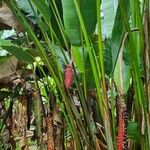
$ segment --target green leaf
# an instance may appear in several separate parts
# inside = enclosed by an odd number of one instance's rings
[[[137,143],[140,139],[140,129],[138,123],[134,121],[129,121],[131,122],[128,122],[127,134],[129,138],[130,138],[137,141]]]
[[[64,42],[63,36],[61,30],[63,31],[65,30],[63,29],[64,28],[60,29],[61,24],[58,17],[55,17],[59,14],[59,16],[62,23],[63,21],[63,13],[61,0],[57,0],[56,2],[55,0],[55,6],[54,4],[52,1],[51,4],[51,8],[49,9],[53,10],[51,12],[52,14],[50,22],[51,21],[52,30],[53,28],[55,35],[56,33],[56,36],[61,44],[64,46],[65,43]],[[55,7],[56,5],[57,9],[57,10],[58,14],[56,12]]]
[[[69,0],[62,0],[63,12],[64,26],[65,24],[65,30],[69,40],[71,41],[69,42],[73,45],[80,45],[81,43],[81,36],[80,25],[78,17],[74,4],[73,0],[67,1]]]
[[[0,56],[0,63],[1,63],[7,60],[10,56],[11,55],[7,55],[5,56]]]
[[[31,54],[30,55],[27,51],[26,52],[27,48],[24,48],[20,46],[14,44],[7,40],[0,40],[0,47],[4,49],[13,55],[20,60],[23,61],[31,63],[35,62],[34,61],[34,59]]]
[[[72,49],[73,59],[76,65],[78,70],[79,70],[80,73],[83,73],[84,69],[84,61],[83,63],[84,59],[83,52],[81,47],[73,47]]]
[[[124,94],[128,91],[130,84],[131,74],[130,72],[131,66],[124,64],[124,62],[122,62],[122,65],[120,69],[119,63],[117,63],[115,69],[114,74],[114,78],[116,85],[119,90],[123,89],[122,94]],[[121,80],[124,80],[122,81],[123,85],[121,85]],[[120,79],[120,75],[122,76]],[[120,73],[121,70],[121,75]]]
[[[85,69],[86,73],[85,71],[86,76],[87,80],[86,78],[87,82],[87,88],[90,89],[95,89],[96,88],[94,79],[94,75],[92,70],[92,66],[91,63],[89,63],[88,62],[90,62],[89,54],[87,58],[87,64],[86,62],[85,66],[86,64]]]
[[[66,0],[62,0],[63,12],[63,16],[65,28],[66,33],[72,45],[77,46],[81,45],[82,43],[82,39],[81,28],[79,20],[75,7],[73,0],[70,1]],[[79,4],[81,12],[84,22],[88,35],[94,32],[97,20],[96,17],[96,0],[89,0],[88,2],[85,0],[83,0],[79,2]]]
[[[31,0],[32,2],[36,7],[45,20],[48,25],[50,23],[51,13],[51,12],[48,6],[45,2],[46,1],[32,0]]]
[[[103,54],[104,58],[103,56],[104,60],[105,72],[107,75],[111,75],[110,74],[112,71],[112,59],[111,46],[111,40],[109,39],[107,39],[106,44],[107,42],[107,47],[104,47],[103,52]]]
[[[113,27],[115,19],[116,13],[118,2],[117,0],[103,0],[102,3],[102,8],[103,16],[103,20],[102,18],[104,27],[106,33],[105,33],[106,35],[104,36],[109,37],[110,37],[112,32]]]
[[[64,53],[66,57],[66,59],[65,59],[63,54],[59,47],[57,45],[51,44],[51,49],[53,49],[52,54],[54,59],[52,59],[52,61],[57,62],[59,67],[63,73],[64,69],[64,67],[67,63],[68,60],[70,63],[70,59],[68,53],[69,52],[64,51]],[[53,63],[52,65],[56,68],[56,64]]]
[[[17,3],[20,8],[25,12],[31,15],[35,15],[34,14],[30,5],[28,1],[29,0],[18,0]]]
[[[116,15],[115,22],[113,29],[111,40],[111,51],[112,55],[113,67],[114,67],[117,60],[117,58],[120,48],[120,44],[121,46],[122,41],[125,31],[122,17],[120,8],[120,4],[119,4]],[[130,8],[129,4],[129,0],[126,0],[125,10],[128,15],[129,15],[129,8]]]
[[[110,73],[113,72],[115,68],[116,63],[118,58],[118,56],[122,42],[122,40],[124,36],[125,31],[122,17],[121,15],[120,4],[119,5],[117,9],[115,20],[115,23],[114,24],[111,38],[107,40],[106,41],[104,52],[105,66],[106,70],[110,70],[106,72]],[[129,0],[126,0],[125,10],[129,16],[129,8],[130,8],[129,4]],[[109,55],[108,57],[106,56]],[[107,69],[108,68],[110,69]]]
[[[97,21],[96,6],[96,0],[88,0],[88,3],[87,0],[80,0],[80,5],[81,13],[83,17],[84,22],[88,35],[92,34],[95,30],[96,25]]]

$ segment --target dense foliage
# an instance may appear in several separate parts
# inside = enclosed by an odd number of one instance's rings
[[[5,0],[0,3],[0,108],[0,149],[18,149],[61,150],[65,149],[86,150],[98,150],[102,149],[115,150],[138,150],[150,150],[150,41],[150,4],[149,0],[87,0],[19,0]]]

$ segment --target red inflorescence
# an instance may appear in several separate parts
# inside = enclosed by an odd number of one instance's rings
[[[117,150],[123,150],[124,148],[125,133],[125,125],[124,116],[122,112],[121,113],[119,116],[119,124],[118,131],[117,144]]]
[[[71,86],[73,78],[73,72],[70,64],[68,64],[65,70],[65,85],[66,89],[69,89]]]

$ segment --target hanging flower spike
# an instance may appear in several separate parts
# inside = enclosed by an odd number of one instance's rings
[[[125,103],[122,101],[119,106],[120,107],[119,110],[119,125],[118,129],[117,144],[117,150],[127,150],[127,112]]]
[[[73,72],[70,64],[68,64],[65,70],[65,86],[67,90],[70,88],[73,80]]]
[[[117,144],[117,150],[123,150],[124,148],[124,143],[125,129],[124,119],[123,114],[119,114],[119,124],[118,131]]]

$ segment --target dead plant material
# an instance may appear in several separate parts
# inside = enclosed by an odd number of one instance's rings
[[[23,29],[19,22],[18,21],[15,15],[14,14],[7,5],[3,3],[1,7],[0,8],[0,30],[3,29],[9,29],[13,28],[19,33],[23,31]]]

